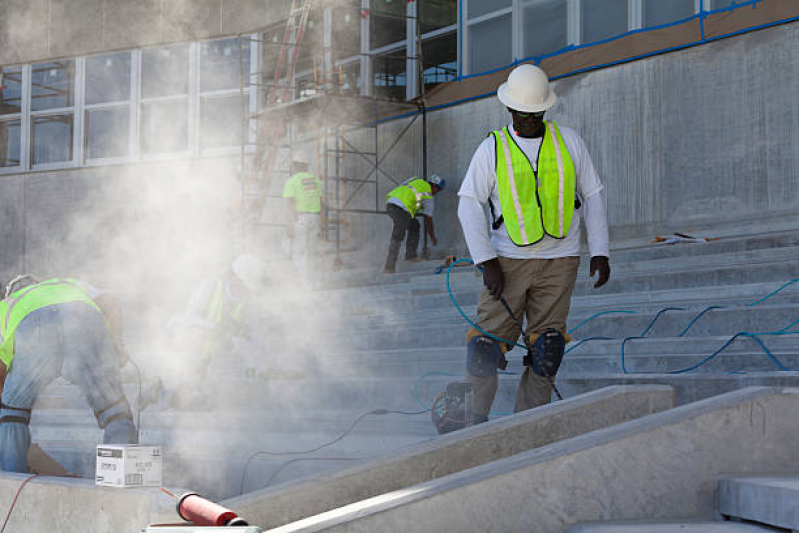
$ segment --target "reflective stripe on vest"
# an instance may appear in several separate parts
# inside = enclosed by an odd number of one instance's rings
[[[429,199],[433,199],[431,184],[424,180],[417,178],[412,179],[389,192],[386,197],[387,200],[393,197],[398,198],[409,213],[411,218],[415,217],[416,213],[421,207],[423,201]]]
[[[0,344],[0,358],[9,370],[14,357],[14,341],[15,333],[20,323],[30,314],[38,309],[54,305],[76,301],[81,301],[95,308],[98,312],[103,313],[100,309],[88,296],[81,285],[71,279],[51,279],[22,289],[10,295],[8,300],[2,302],[0,309],[2,320],[0,324],[0,333],[2,333],[2,344]]]
[[[498,192],[506,229],[513,243],[519,246],[528,246],[539,242],[546,235],[558,239],[564,238],[568,232],[574,214],[575,196],[575,171],[573,162],[559,128],[554,122],[545,121],[546,131],[539,148],[537,170],[516,143],[507,128],[492,133],[495,139]]]

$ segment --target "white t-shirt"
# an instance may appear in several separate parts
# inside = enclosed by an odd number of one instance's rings
[[[495,220],[502,212],[497,187],[495,138],[489,135],[476,150],[459,192],[460,202],[458,213],[472,259],[478,264],[498,256],[522,259],[548,259],[581,255],[581,221],[585,220],[590,253],[594,256],[609,254],[609,243],[603,186],[597,174],[583,140],[574,130],[558,125],[575,167],[576,194],[582,204],[580,209],[575,210],[568,233],[562,240],[546,236],[538,243],[525,247],[516,246],[509,237],[504,222],[496,231],[485,223],[484,209],[490,199],[493,205]],[[524,138],[517,136],[510,124],[511,136],[537,169],[537,157],[542,138]]]

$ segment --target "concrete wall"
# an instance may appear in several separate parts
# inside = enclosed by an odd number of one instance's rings
[[[561,99],[548,115],[553,119],[578,131],[584,138],[600,176],[606,186],[610,224],[614,241],[652,236],[669,231],[698,231],[726,226],[747,233],[752,220],[775,218],[794,211],[799,199],[799,139],[795,132],[799,119],[799,58],[799,23],[791,23],[676,52],[558,80],[554,86]],[[490,131],[508,124],[510,116],[494,96],[428,113],[429,167],[448,178],[448,190],[437,197],[436,225],[448,251],[465,250],[456,213],[456,191],[469,165],[474,150]],[[421,137],[413,128],[397,154],[386,158],[387,169],[399,177],[421,172]],[[383,221],[371,227],[380,247],[386,247],[388,225]],[[381,138],[387,139],[400,123],[381,126]]]
[[[174,501],[157,489],[123,489],[95,487],[94,481],[49,477],[39,477],[28,482],[22,490],[10,515],[6,530],[22,533],[45,532],[74,532],[89,533],[128,532],[133,533],[141,530],[150,523],[167,522],[181,522],[174,510]],[[0,477],[0,512],[6,517],[12,501],[28,475],[1,472]]]
[[[232,35],[253,30],[280,21],[286,17],[290,6],[290,0],[160,0],[0,0],[0,66],[54,58],[69,57],[103,51],[122,49]]]

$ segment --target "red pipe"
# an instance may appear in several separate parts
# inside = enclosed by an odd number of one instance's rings
[[[180,498],[177,504],[177,511],[180,517],[199,526],[247,525],[236,513],[232,511],[206,499],[195,493],[187,493]]]

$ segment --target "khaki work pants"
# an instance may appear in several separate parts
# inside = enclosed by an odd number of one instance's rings
[[[574,256],[554,259],[514,259],[499,257],[504,277],[503,296],[516,317],[521,323],[523,315],[527,320],[525,335],[538,335],[550,328],[566,333],[566,323],[580,259]],[[517,340],[522,333],[500,301],[493,298],[484,285],[481,291],[478,303],[478,325],[487,332],[507,340]],[[514,413],[549,403],[552,391],[552,387],[547,379],[534,373],[528,366],[522,375],[517,392]],[[498,387],[498,376],[479,378],[467,374],[467,379],[473,385],[475,419],[479,421],[487,419]]]

